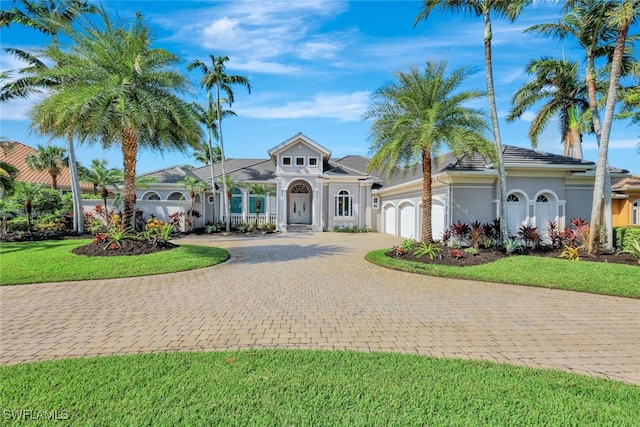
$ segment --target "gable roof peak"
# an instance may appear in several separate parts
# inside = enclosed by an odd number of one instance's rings
[[[297,142],[301,140],[308,145],[312,147],[318,151],[322,154],[324,160],[328,160],[331,156],[331,152],[327,149],[316,142],[302,133],[303,132],[298,132],[297,134],[291,137],[284,141],[280,144],[273,148],[268,151],[269,156],[275,161],[278,154],[285,149]]]

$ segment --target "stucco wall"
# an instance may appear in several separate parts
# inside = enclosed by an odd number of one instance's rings
[[[451,204],[451,222],[454,223],[460,221],[468,224],[477,221],[484,223],[488,222],[495,218],[496,214],[494,200],[494,188],[488,185],[458,184],[454,184],[451,189],[453,202]]]
[[[358,182],[354,183],[329,182],[327,189],[327,199],[326,209],[328,217],[327,226],[330,229],[336,226],[339,227],[348,227],[359,226],[361,202],[360,197],[360,186]],[[335,195],[342,190],[348,191],[352,197],[352,217],[336,217],[334,216],[336,204],[335,203]]]
[[[312,174],[320,174],[322,171],[322,155],[316,150],[301,141],[300,143],[293,145],[280,153],[278,156],[278,173],[282,172],[285,173]],[[283,165],[282,157],[291,157],[291,166]],[[316,158],[317,166],[309,166],[309,158]],[[302,158],[304,162],[304,166],[296,166],[296,158]]]
[[[575,186],[568,186],[565,194],[566,206],[566,226],[570,226],[570,219],[580,217],[589,221],[591,214],[593,191],[592,187],[580,186]]]

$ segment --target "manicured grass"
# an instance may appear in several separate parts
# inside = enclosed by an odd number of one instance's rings
[[[90,239],[67,240],[32,242],[4,243],[0,244],[0,257],[2,265],[0,277],[0,285],[7,285],[78,280],[130,277],[182,271],[215,265],[228,259],[229,254],[225,249],[191,245],[184,245],[174,249],[145,255],[132,256],[89,257],[76,255],[71,252],[73,248],[90,243]]]
[[[40,362],[0,368],[0,394],[5,418],[11,410],[54,411],[66,415],[72,425],[243,425],[404,426],[423,425],[506,426],[549,425],[610,426],[637,425],[640,408],[640,387],[628,384],[555,371],[526,368],[480,361],[441,360],[420,356],[389,353],[365,353],[334,351],[261,350],[237,352],[166,353]]]
[[[635,298],[640,298],[640,268],[636,266],[583,261],[572,261],[532,256],[516,256],[504,258],[495,262],[476,266],[460,267],[433,265],[389,257],[385,255],[391,249],[383,249],[367,253],[366,259],[375,264],[394,269],[415,273],[436,276],[535,286]]]

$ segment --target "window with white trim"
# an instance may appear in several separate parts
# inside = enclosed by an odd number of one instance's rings
[[[305,158],[303,157],[297,157],[295,158],[296,166],[304,166],[305,164]]]
[[[632,210],[631,215],[632,213],[632,218],[631,224],[634,225],[640,225],[640,200],[636,200],[632,205]]]
[[[373,209],[379,209],[379,197],[375,196],[373,198],[372,205]]]
[[[282,165],[286,166],[290,166],[291,164],[291,157],[282,157]]]
[[[310,166],[314,167],[318,165],[318,158],[316,157],[309,157],[308,162],[309,166]]]
[[[232,191],[231,189],[230,211],[233,214],[237,214],[242,213],[242,191],[239,189],[233,189]]]
[[[352,202],[353,196],[346,190],[342,190],[335,195],[335,202],[334,217],[353,217],[352,206]]]
[[[160,196],[155,192],[149,192],[144,195],[143,200],[161,200]]]

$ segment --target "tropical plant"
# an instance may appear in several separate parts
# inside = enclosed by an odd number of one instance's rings
[[[432,243],[427,244],[426,242],[422,241],[419,246],[414,252],[413,255],[418,258],[424,256],[428,256],[430,260],[434,260],[437,256],[441,254],[442,248],[436,244]]]
[[[18,181],[15,185],[14,197],[15,197],[17,202],[21,204],[23,208],[27,218],[27,231],[31,232],[33,207],[32,203],[38,192],[39,188],[37,185],[27,182],[22,181]]]
[[[483,18],[485,64],[487,85],[487,92],[493,132],[495,151],[495,160],[498,166],[498,179],[500,199],[501,236],[502,240],[508,236],[508,221],[506,175],[503,157],[503,152],[500,134],[493,79],[492,58],[492,33],[491,14],[493,13],[506,18],[512,22],[519,16],[525,6],[533,2],[531,0],[423,0],[422,10],[414,21],[414,27],[420,20],[426,20],[431,12],[438,6],[443,10],[467,13]]]
[[[208,143],[202,141],[195,149],[192,154],[194,158],[198,163],[202,163],[207,166],[209,166],[213,163],[219,162],[221,158],[221,154],[220,147],[217,145],[211,147],[210,150]]]
[[[50,146],[44,146],[38,145],[35,152],[25,158],[25,163],[30,169],[42,172],[42,171],[46,171],[51,177],[52,182],[51,189],[58,190],[57,179],[62,171],[62,169],[68,165],[68,158],[65,156],[66,152],[64,148],[48,145]]]
[[[123,219],[126,227],[133,229],[135,224],[135,190],[136,160],[139,146],[158,150],[166,148],[183,149],[200,141],[201,132],[191,106],[176,95],[189,87],[187,79],[171,67],[179,61],[175,55],[163,49],[151,48],[153,40],[139,13],[129,28],[114,25],[102,8],[99,12],[100,24],[85,23],[81,32],[71,32],[72,50],[65,52],[51,45],[43,52],[56,64],[49,72],[64,81],[54,93],[34,107],[32,114],[33,128],[40,133],[55,136],[75,135],[90,142],[100,141],[105,148],[118,143],[122,148],[124,176]]]
[[[217,183],[224,188],[226,188],[226,198],[222,199],[226,199],[226,203],[223,203],[226,209],[223,221],[225,223],[225,227],[230,224],[231,218],[231,201],[233,190],[240,188],[242,186],[240,182],[234,180],[231,175],[224,175],[224,180],[222,176],[218,177]]]
[[[103,159],[92,159],[90,168],[80,168],[80,174],[81,180],[93,184],[94,192],[95,195],[100,188],[100,193],[105,209],[104,211],[106,216],[107,208],[107,201],[109,193],[108,186],[111,186],[118,190],[118,184],[123,180],[123,174],[121,170],[116,168],[107,168],[107,160]]]
[[[636,238],[632,240],[628,243],[627,248],[619,252],[620,253],[626,253],[632,255],[638,262],[639,265],[640,263],[640,240]]]
[[[252,184],[247,187],[250,193],[251,194],[257,196],[256,201],[256,217],[255,224],[257,225],[258,221],[258,217],[261,212],[262,203],[262,199],[266,196],[275,194],[275,188],[261,184]]]
[[[19,172],[18,169],[11,164],[4,161],[0,161],[0,197],[9,196],[13,192],[13,188],[17,178]]]
[[[226,56],[219,56],[209,55],[211,60],[211,67],[197,59],[187,65],[187,69],[190,71],[194,69],[199,69],[203,72],[203,76],[200,82],[200,86],[208,91],[209,106],[211,106],[210,92],[215,86],[216,94],[216,107],[217,129],[219,138],[221,155],[221,167],[223,187],[223,194],[227,194],[226,181],[226,174],[224,162],[225,159],[222,129],[222,121],[223,115],[221,107],[222,100],[220,96],[220,91],[226,92],[227,98],[226,100],[231,106],[234,101],[234,94],[232,89],[232,85],[240,85],[246,87],[249,93],[251,92],[251,86],[249,80],[245,77],[238,75],[228,75],[225,71],[225,63],[230,59]],[[230,217],[227,217],[226,226],[226,231],[230,232]],[[223,208],[227,201],[223,197]],[[228,208],[223,211],[229,212]],[[207,128],[211,129],[208,123]]]
[[[189,192],[190,200],[190,207],[188,212],[189,216],[189,224],[193,230],[193,224],[194,212],[193,207],[195,199],[197,193],[203,192],[207,187],[203,182],[192,176],[186,175],[180,182],[185,188]]]
[[[524,112],[539,103],[544,103],[532,121],[528,134],[533,148],[537,147],[539,136],[554,116],[559,115],[561,127],[561,139],[565,144],[564,155],[582,159],[582,131],[587,115],[583,114],[588,111],[588,92],[586,82],[582,82],[578,74],[578,62],[543,57],[529,62],[526,68],[528,74],[534,77],[516,91],[512,99],[513,106],[506,120],[511,122],[521,117]]]
[[[464,258],[464,252],[460,249],[452,249],[450,253],[451,257],[458,259]]]
[[[503,241],[504,248],[506,253],[511,255],[517,252],[522,252],[523,250],[523,245],[519,241],[510,238]]]
[[[479,253],[478,249],[473,247],[469,247],[464,249],[464,253],[468,255],[475,256],[477,256]]]
[[[457,91],[460,86],[472,73],[467,67],[456,68],[449,76],[445,74],[447,63],[443,60],[438,62],[427,62],[423,74],[414,66],[407,72],[394,72],[397,82],[389,83],[376,90],[373,95],[374,101],[365,114],[365,119],[374,119],[370,129],[370,134],[373,141],[371,149],[374,153],[367,168],[385,171],[388,177],[402,166],[420,164],[423,178],[422,187],[423,218],[422,223],[422,241],[433,242],[431,221],[432,213],[432,157],[446,146],[455,158],[461,158],[474,152],[481,152],[488,155],[490,143],[483,135],[487,128],[485,118],[480,110],[468,107],[467,103],[483,96],[482,92],[477,90]]]
[[[523,239],[525,246],[538,247],[540,239],[540,235],[537,231],[537,227],[534,227],[530,225],[521,225],[519,228],[517,233],[519,237]]]
[[[565,258],[569,260],[579,261],[581,260],[580,253],[580,249],[583,247],[576,247],[566,246],[565,244],[565,248],[564,251],[558,256],[561,258]]]
[[[58,32],[66,32],[71,28],[71,24],[80,16],[97,12],[96,6],[84,0],[20,0],[13,3],[20,3],[24,10],[14,7],[8,10],[0,10],[0,28],[14,24],[22,25],[51,36],[54,46],[58,45]],[[0,102],[18,98],[25,98],[44,89],[52,89],[62,82],[56,75],[39,76],[37,72],[47,69],[47,65],[34,55],[22,50],[9,48],[5,50],[27,63],[29,66],[19,71],[26,75],[3,86],[0,92]],[[84,224],[81,192],[73,139],[71,134],[67,138],[68,165],[70,172],[71,187],[73,204],[73,218],[74,230],[80,233],[84,233]]]

